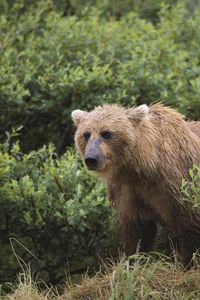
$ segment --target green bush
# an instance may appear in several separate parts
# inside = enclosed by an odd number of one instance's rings
[[[155,22],[159,20],[159,16],[158,14],[163,3],[163,1],[161,0],[156,1],[152,0],[114,0],[51,0],[52,8],[58,12],[63,16],[68,16],[75,15],[81,17],[86,13],[88,9],[98,9],[98,14],[104,17],[113,17],[118,19],[125,15],[131,11],[137,12],[141,17],[151,21]],[[7,13],[11,19],[13,15],[13,6],[16,13],[15,8],[17,5],[17,14],[19,15],[30,9],[34,9],[37,5],[37,1],[23,0],[0,0],[1,12]],[[164,0],[170,6],[176,3],[179,0]],[[196,1],[193,0],[193,5],[197,6],[196,5]]]
[[[93,270],[98,264],[100,259],[113,253],[111,249],[116,249],[116,228],[111,208],[106,200],[104,188],[89,173],[85,171],[73,152],[69,150],[59,158],[57,156],[52,145],[43,148],[37,151],[33,151],[28,154],[23,154],[17,141],[11,148],[9,141],[9,135],[6,143],[0,144],[0,217],[1,221],[0,226],[0,282],[10,281],[23,268],[30,265],[34,278],[45,280],[46,283],[57,284],[64,280],[65,276],[82,273],[88,269]]]
[[[182,189],[183,197],[184,201],[192,201],[194,210],[198,213],[200,213],[200,165],[198,166],[193,166],[193,167],[189,172],[189,177],[190,181],[186,180],[183,180],[182,185]]]
[[[35,1],[33,5],[28,5],[23,11],[23,1],[16,1],[12,9],[0,16],[0,122],[1,133],[15,126],[25,125],[21,136],[22,150],[27,151],[37,148],[50,141],[54,143],[58,152],[62,152],[67,145],[71,145],[73,138],[73,128],[70,118],[70,114],[73,109],[78,107],[88,109],[105,102],[114,102],[129,106],[146,102],[162,101],[177,108],[189,117],[196,119],[200,117],[200,68],[199,63],[200,41],[200,9],[197,7],[193,15],[180,3],[170,9],[164,4],[159,12],[159,21],[155,24],[140,18],[140,13],[131,11],[120,18],[109,17],[105,18],[100,8],[93,7],[84,10],[82,16],[73,15],[65,17],[55,5],[50,1]]]

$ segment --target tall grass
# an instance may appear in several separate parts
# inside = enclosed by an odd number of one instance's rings
[[[188,271],[184,270],[180,263],[161,255],[135,255],[127,260],[123,260],[117,264],[110,266],[106,266],[103,271],[90,278],[86,275],[79,284],[67,284],[63,291],[62,295],[58,295],[55,289],[51,288],[46,288],[44,292],[39,291],[38,285],[32,281],[30,274],[21,274],[18,281],[18,286],[11,294],[2,296],[2,300],[76,300],[133,300],[157,300],[161,299],[166,300],[189,300],[200,299],[200,266],[197,265]],[[197,255],[194,259],[198,259]]]

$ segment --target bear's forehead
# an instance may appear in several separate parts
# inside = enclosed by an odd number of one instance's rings
[[[88,113],[87,117],[84,122],[86,126],[92,126],[96,128],[100,128],[111,127],[118,125],[123,122],[125,121],[126,122],[127,121],[127,117],[125,114],[121,114],[120,112],[116,110],[114,111],[102,109],[100,110],[95,110]]]
[[[104,130],[108,130],[112,132],[114,131],[117,132],[117,131],[121,132],[124,127],[129,123],[128,117],[126,111],[124,108],[113,105],[102,105],[104,106],[99,106],[97,107],[93,110],[85,114],[83,119],[80,123],[78,127],[78,132],[81,134],[87,131],[99,133]]]
[[[116,122],[108,117],[91,115],[91,116],[88,115],[87,117],[80,126],[82,130],[91,130],[100,131],[106,128],[108,129],[113,127],[115,123]]]
[[[101,121],[103,122],[116,121],[120,118],[121,119],[127,119],[126,112],[125,114],[125,109],[112,105],[106,105],[104,106],[95,108],[94,110],[88,113],[88,118],[95,120],[99,122]]]

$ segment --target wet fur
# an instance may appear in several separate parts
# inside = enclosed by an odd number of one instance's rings
[[[190,129],[196,134],[200,137],[200,121],[188,121],[187,123]]]

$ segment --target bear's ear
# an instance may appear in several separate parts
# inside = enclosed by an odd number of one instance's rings
[[[82,110],[77,109],[77,110],[72,111],[71,116],[73,121],[76,126],[77,126],[84,120],[88,113],[89,112],[86,112]]]
[[[143,119],[149,115],[149,108],[146,104],[142,104],[144,105],[141,105],[135,108],[129,109],[128,110],[128,116],[131,121],[139,122]]]

